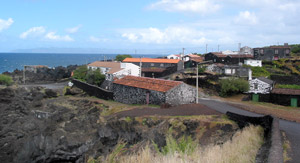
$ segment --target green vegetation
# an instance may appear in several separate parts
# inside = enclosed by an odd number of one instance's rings
[[[132,56],[130,55],[117,55],[116,57],[116,61],[121,61],[121,62],[126,58],[132,58]]]
[[[265,67],[251,67],[252,73],[253,76],[256,77],[269,77],[270,76],[270,72],[267,71]]]
[[[293,44],[295,45],[290,45],[291,47],[291,52],[294,53],[300,53],[300,44]]]
[[[227,78],[229,79],[224,79],[220,80],[219,84],[220,84],[221,91],[220,92],[220,96],[224,97],[231,96],[237,94],[244,93],[242,92],[247,92],[249,89],[249,83],[245,80],[237,78]]]
[[[83,66],[79,67],[74,71],[73,78],[76,79],[80,80],[84,82],[86,82],[93,85],[100,86],[103,81],[105,80],[105,76],[98,70],[92,71],[94,70],[88,70],[86,66]]]
[[[11,77],[7,75],[1,74],[0,75],[0,85],[4,85],[8,86],[12,85],[13,81]]]
[[[153,141],[153,144],[157,153],[162,153],[160,154],[166,155],[170,154],[173,155],[177,152],[182,154],[186,154],[188,155],[192,154],[195,150],[197,146],[197,142],[193,141],[191,137],[192,136],[184,137],[180,138],[178,141],[174,138],[173,137],[171,133],[172,127],[171,129],[170,127],[169,132],[166,138],[166,146],[162,147],[160,151],[158,147]]]
[[[205,72],[206,68],[206,66],[201,66],[199,67],[198,68],[198,74],[203,73]]]
[[[287,85],[280,84],[276,85],[276,88],[282,88],[295,89],[300,89],[300,85]]]

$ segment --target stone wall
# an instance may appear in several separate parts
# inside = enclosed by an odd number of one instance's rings
[[[75,86],[81,89],[88,94],[88,95],[93,96],[104,99],[111,99],[109,100],[113,99],[113,94],[112,92],[101,88],[84,82],[74,79],[73,78],[72,82],[74,85]]]
[[[173,105],[187,104],[191,103],[195,103],[196,99],[196,88],[195,88],[184,83],[180,85],[179,86],[174,88],[166,93],[166,103]]]
[[[114,100],[122,103],[129,104],[146,104],[147,93],[149,93],[149,104],[154,104],[159,105],[163,103],[165,103],[165,93],[149,90],[138,88],[121,85],[117,84],[113,84]]]

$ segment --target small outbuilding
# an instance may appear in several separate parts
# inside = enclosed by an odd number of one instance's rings
[[[274,81],[271,80],[263,77],[260,77],[249,81],[249,87],[250,85],[249,92],[249,93],[260,94],[269,94],[273,88],[274,86]]]
[[[144,77],[126,76],[126,77],[116,80],[113,85],[114,100],[122,103],[131,104],[154,104],[158,105],[163,104],[177,105],[184,104],[194,103],[196,99],[196,88],[195,88],[184,83],[179,81],[175,81],[159,79],[150,78]]]

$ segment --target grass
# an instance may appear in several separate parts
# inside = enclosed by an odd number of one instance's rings
[[[290,142],[288,141],[286,136],[285,132],[282,132],[283,142],[283,156],[284,162],[286,162],[292,160],[292,159],[288,154],[291,150]]]
[[[167,152],[161,154],[163,150],[157,151],[159,147],[153,147],[157,150],[151,150],[151,146],[147,145],[136,153],[120,156],[114,159],[114,161],[124,163],[130,163],[134,162],[139,163],[166,162],[172,163],[195,162],[208,163],[212,162],[216,163],[237,162],[255,162],[255,158],[258,151],[263,142],[263,129],[260,127],[249,126],[238,132],[233,136],[232,140],[226,142],[222,145],[213,145],[203,148],[190,139],[188,138],[177,140],[173,138],[167,138],[167,143],[166,147],[164,147]]]
[[[300,85],[287,85],[280,84],[276,85],[276,88],[282,88],[295,89],[300,89]]]

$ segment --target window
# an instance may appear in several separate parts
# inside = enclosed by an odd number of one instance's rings
[[[254,89],[257,90],[258,88],[258,83],[254,83]]]
[[[285,51],[286,54],[289,54],[290,52],[289,48],[288,50],[287,48]]]
[[[151,66],[154,66],[154,63],[151,63]]]
[[[160,67],[164,67],[164,64],[162,63],[161,62]]]
[[[264,54],[264,49],[260,49],[260,53],[263,54]]]
[[[275,52],[273,53],[278,54],[278,49],[275,49]]]

